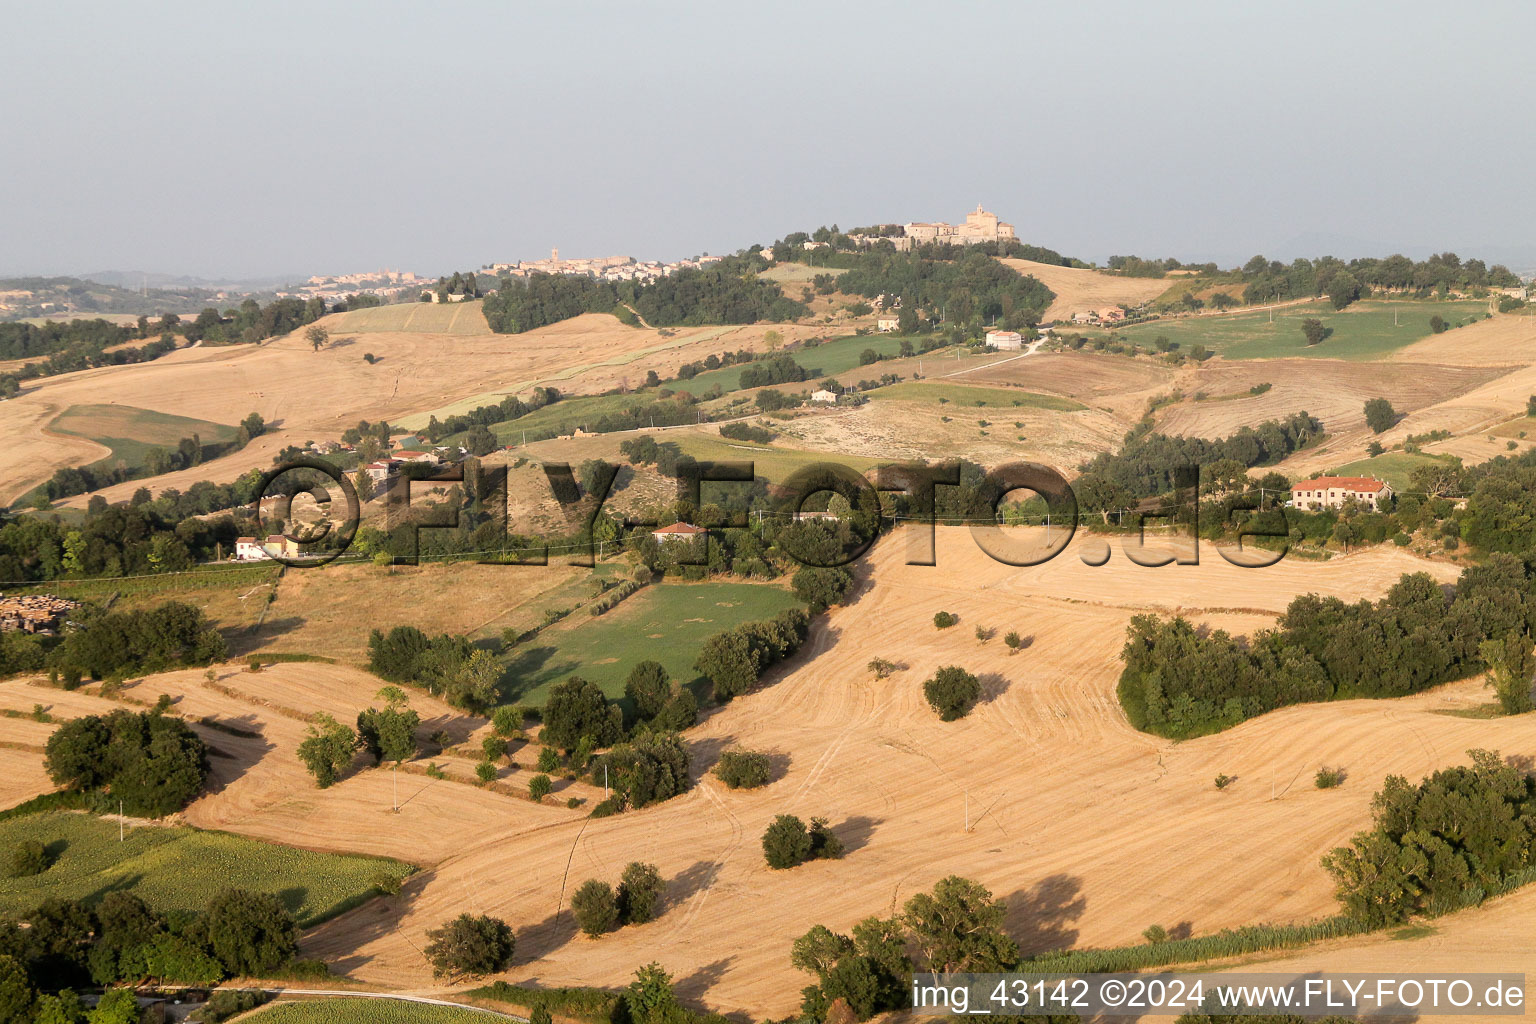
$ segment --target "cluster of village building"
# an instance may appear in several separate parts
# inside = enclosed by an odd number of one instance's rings
[[[414,297],[422,288],[436,283],[411,272],[386,269],[385,270],[337,275],[313,275],[300,286],[276,292],[278,298],[322,299],[331,304],[357,293],[372,293],[386,300],[409,293]]]
[[[721,256],[705,256],[672,262],[640,261],[628,256],[562,259],[557,248],[553,248],[548,259],[493,264],[487,269],[499,277],[526,278],[536,273],[581,276],[612,282],[626,281],[649,282],[668,276],[683,269],[704,267],[719,261]]]

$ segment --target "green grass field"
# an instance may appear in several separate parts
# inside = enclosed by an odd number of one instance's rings
[[[25,815],[0,822],[0,850],[9,851],[25,838],[43,842],[56,859],[42,875],[8,880],[0,888],[0,915],[14,917],[26,913],[48,897],[96,902],[111,891],[132,891],[158,910],[201,910],[219,888],[236,887],[278,895],[302,926],[307,926],[343,911],[371,893],[374,878],[385,872],[403,879],[413,868],[398,861],[355,855],[322,854],[189,827],[131,826],[120,844],[118,824],[86,814],[54,811]]]
[[[1040,408],[1056,411],[1080,411],[1088,407],[1071,399],[1040,394],[1017,389],[980,387],[924,380],[898,383],[869,393],[871,401],[894,400],[913,401],[938,405],[945,404],[1006,409],[1016,407]]]
[[[1113,331],[1115,341],[1134,341],[1149,348],[1159,335],[1179,343],[1183,352],[1198,344],[1228,359],[1302,357],[1365,360],[1377,358],[1431,335],[1429,320],[1437,314],[1453,326],[1481,317],[1488,307],[1484,301],[1362,300],[1339,312],[1323,301],[1267,311],[1155,321]],[[1317,318],[1335,333],[1316,346],[1306,346],[1300,325],[1305,318]]]
[[[777,264],[759,273],[760,278],[773,281],[782,285],[797,284],[809,284],[818,274],[830,274],[835,277],[845,272],[843,268],[814,267],[809,265],[795,262]]]
[[[747,621],[765,619],[801,603],[789,589],[773,584],[707,582],[650,585],[602,616],[592,617],[583,609],[511,651],[502,691],[504,701],[542,705],[551,685],[575,674],[599,685],[611,697],[622,697],[624,682],[634,665],[643,660],[659,661],[673,679],[689,684],[699,676],[692,666],[704,641],[712,635]]]
[[[802,468],[816,463],[835,462],[862,472],[889,460],[824,452],[765,446],[707,435],[679,433],[656,435],[658,441],[675,441],[684,453],[700,461],[750,461],[754,463],[754,474],[775,483],[780,483]]]
[[[492,334],[484,316],[480,299],[456,303],[404,303],[359,309],[343,313],[329,330],[334,337],[354,333],[409,332],[467,336]]]
[[[1412,471],[1420,466],[1446,461],[1443,457],[1410,454],[1405,452],[1389,452],[1382,455],[1349,463],[1332,471],[1332,475],[1372,477],[1384,480],[1396,491],[1408,490]]]
[[[173,450],[181,439],[196,434],[204,445],[230,442],[236,439],[237,427],[118,404],[86,404],[70,406],[49,424],[49,429],[59,433],[86,438],[111,448],[112,454],[98,461],[95,465],[110,465],[120,461],[131,467],[144,466],[148,450],[155,446]]]
[[[470,1009],[458,1009],[384,998],[351,997],[290,1002],[261,1009],[241,1019],[256,1024],[478,1024],[507,1018]]]

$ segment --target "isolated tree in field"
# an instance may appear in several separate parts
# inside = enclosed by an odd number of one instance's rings
[[[804,822],[796,816],[779,814],[763,833],[762,842],[765,859],[769,867],[775,869],[788,869],[803,863],[811,854],[812,840]]]
[[[996,630],[987,626],[978,625],[975,629],[975,637],[983,644],[988,642],[996,635]]]
[[[1024,647],[1024,641],[1020,634],[1016,631],[1009,631],[1004,638],[1005,644],[1009,649],[1011,654],[1015,654]]]
[[[1442,316],[1435,314],[1430,319],[1430,326],[1432,333],[1438,334],[1446,331],[1449,326]]]
[[[313,351],[317,352],[326,345],[329,339],[329,332],[324,326],[314,325],[306,329],[305,338],[312,346]]]
[[[1480,658],[1489,668],[1487,684],[1492,687],[1505,714],[1520,714],[1533,711],[1533,679],[1536,675],[1536,656],[1530,636],[1512,632],[1504,638],[1485,640],[1480,645]]]
[[[327,788],[335,783],[341,774],[351,762],[358,745],[357,734],[328,714],[318,713],[312,720],[307,731],[306,739],[299,745],[298,755],[314,778],[319,788]]]
[[[395,788],[394,808],[398,812],[398,765],[416,755],[415,731],[420,725],[420,715],[409,707],[409,698],[399,687],[385,686],[375,695],[386,703],[382,710],[371,707],[360,714],[358,720],[358,734],[364,747],[374,756],[376,763],[390,761],[394,764]]]
[[[40,842],[35,840],[23,840],[11,852],[8,864],[8,875],[12,878],[21,878],[39,875],[49,867],[49,858],[46,847]]]
[[[617,897],[609,884],[596,879],[588,879],[578,888],[572,898],[571,907],[580,928],[587,936],[596,937],[610,931],[618,921]]]
[[[867,668],[874,675],[877,680],[885,679],[894,671],[896,667],[894,663],[886,659],[877,657],[868,662]]]
[[[763,339],[765,347],[769,352],[773,352],[777,350],[782,343],[783,337],[779,331],[775,330],[770,330],[764,333]]]
[[[736,789],[758,788],[769,783],[772,777],[772,767],[769,755],[755,751],[737,750],[722,752],[714,770],[715,775],[729,788]]]
[[[993,899],[991,892],[979,883],[957,876],[949,876],[938,882],[932,893],[917,894],[905,904],[902,917],[923,964],[934,972],[999,972],[1013,969],[1019,961],[1019,947],[1001,930],[1007,906],[1002,901]]]
[[[954,721],[968,714],[981,697],[981,685],[976,676],[957,666],[946,666],[939,669],[934,676],[924,682],[923,689],[927,701],[943,721]]]
[[[953,614],[946,611],[940,611],[935,614],[933,618],[934,626],[939,629],[945,629],[951,627],[959,621],[958,617]]]
[[[1397,419],[1397,414],[1389,401],[1384,398],[1371,398],[1364,404],[1364,415],[1368,426],[1376,433],[1382,433],[1394,425]]]
[[[545,746],[541,748],[537,760],[537,767],[540,772],[547,773],[553,773],[558,771],[560,766],[560,760],[558,752],[552,747]]]
[[[424,951],[437,978],[459,975],[480,976],[502,972],[510,965],[515,953],[515,937],[512,929],[502,920],[487,916],[476,916],[465,913],[442,927],[427,931],[428,942]]]
[[[275,895],[226,888],[211,900],[204,915],[211,953],[231,975],[253,977],[267,976],[289,962],[296,952],[297,927],[292,917]]]
[[[626,680],[625,695],[633,702],[638,720],[648,721],[659,715],[672,696],[671,682],[663,666],[656,661],[646,660],[635,665]]]
[[[617,889],[616,898],[619,920],[624,924],[639,924],[653,920],[664,886],[656,865],[636,861],[626,865]]]
[[[1304,318],[1301,327],[1307,346],[1315,346],[1324,340],[1327,334],[1327,330],[1320,319],[1313,318]]]
[[[535,802],[540,802],[548,795],[552,788],[552,782],[548,774],[538,774],[529,779],[529,798]]]

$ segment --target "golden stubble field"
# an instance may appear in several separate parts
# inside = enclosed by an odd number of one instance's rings
[[[255,410],[268,422],[271,431],[237,453],[182,471],[101,490],[109,501],[127,500],[139,486],[184,488],[201,479],[227,483],[253,468],[267,468],[282,447],[335,437],[361,419],[388,421],[410,427],[424,425],[430,415],[462,412],[544,384],[584,394],[642,382],[648,369],[670,378],[681,364],[729,349],[761,349],[768,330],[778,329],[786,342],[825,333],[824,329],[791,325],[680,329],[669,333],[626,326],[608,314],[588,314],[523,335],[429,334],[402,330],[350,333],[345,330],[346,314],[334,314],[319,322],[331,329],[332,343],[316,353],[299,332],[256,345],[188,347],[149,363],[86,370],[28,383],[19,397],[0,404],[0,429],[12,442],[0,470],[0,502],[12,501],[61,467],[91,462],[107,450],[86,440],[49,435],[46,424],[74,404],[115,403],[231,424]],[[378,357],[371,365],[362,358],[366,352]]]
[[[1169,288],[1169,282],[1164,279],[1124,277],[1087,269],[1064,267],[1027,260],[1010,258],[999,261],[1022,274],[1035,277],[1052,290],[1055,298],[1043,317],[1044,321],[1069,320],[1073,314],[1123,304],[1134,306],[1155,298]]]
[[[789,943],[816,922],[844,930],[866,914],[885,914],[950,872],[976,877],[1009,901],[1009,926],[1027,950],[1133,942],[1148,924],[1189,925],[1196,933],[1260,921],[1308,920],[1334,911],[1330,884],[1317,859],[1367,823],[1370,797],[1388,772],[1416,778],[1480,745],[1517,753],[1536,743],[1536,720],[1476,720],[1435,713],[1487,701],[1475,680],[1398,701],[1355,701],[1284,709],[1217,736],[1176,744],[1130,730],[1113,696],[1126,620],[1138,610],[1180,610],[1196,621],[1245,633],[1268,625],[1293,594],[1314,590],[1350,599],[1377,596],[1406,570],[1451,579],[1455,569],[1391,550],[1250,571],[1229,566],[1207,546],[1199,566],[1133,567],[1117,545],[1107,566],[1091,569],[1078,557],[1088,538],[1045,565],[1017,570],[986,558],[963,529],[940,529],[937,567],[905,566],[911,534],[882,541],[867,558],[862,596],[819,622],[807,650],[762,690],[732,703],[689,734],[697,775],[726,747],[741,745],[780,755],[783,775],[762,791],[734,793],[705,776],[685,795],[653,808],[599,820],[460,784],[402,775],[403,812],[390,814],[390,774],[368,770],[327,791],[313,790],[293,754],[304,726],[278,711],[204,687],[198,671],[152,676],[129,693],[177,693],[183,714],[217,716],[262,733],[260,741],[209,734],[234,756],[217,762],[220,787],[187,810],[189,822],[314,847],[404,856],[428,867],[399,901],[379,901],[320,927],[304,944],[358,978],[387,986],[430,986],[430,973],[419,952],[424,931],[463,911],[499,914],[519,929],[519,962],[507,976],[547,984],[623,985],[636,965],[656,958],[680,979],[683,994],[720,1009],[783,1014],[805,980],[788,965]],[[565,900],[584,878],[612,879],[632,859],[656,862],[669,885],[665,911],[657,921],[592,940],[576,936]],[[377,681],[344,666],[288,664],[251,674],[222,670],[220,682],[273,705],[353,714]],[[850,849],[846,859],[775,873],[763,864],[758,837],[776,813],[828,817]],[[921,699],[920,682],[943,664],[960,664],[982,676],[988,698],[967,720],[941,724]],[[57,692],[10,683],[0,687],[5,703],[23,710]],[[1022,654],[974,637],[978,624],[1031,637]],[[1344,766],[1349,780],[1340,790],[1315,791],[1309,777],[1322,764]],[[874,681],[865,664],[878,655],[903,665],[890,679]],[[431,716],[463,730],[484,727],[450,709],[433,707]],[[939,609],[960,615],[960,625],[938,632],[930,621]],[[28,766],[38,755],[4,748],[0,762]],[[1211,786],[1218,772],[1238,777],[1225,792]]]

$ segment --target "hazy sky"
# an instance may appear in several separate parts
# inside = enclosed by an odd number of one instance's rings
[[[828,3],[567,3],[37,4],[3,0],[0,120],[0,274],[146,270],[216,277],[342,272],[390,266],[428,273],[561,253],[668,258],[729,250],[819,225],[960,218],[979,201],[1015,224],[1022,239],[1094,260],[1121,253],[1235,260],[1258,251],[1455,248],[1464,254],[1536,252],[1531,42],[1536,8],[1526,4],[1379,3]]]

